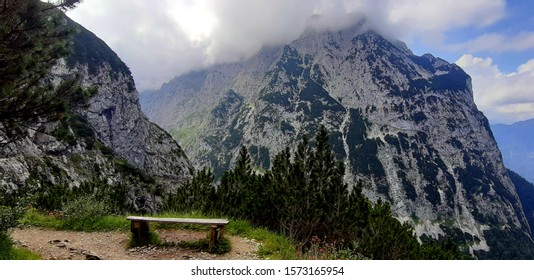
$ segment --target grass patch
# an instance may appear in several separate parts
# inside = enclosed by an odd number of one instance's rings
[[[270,231],[266,229],[254,227],[248,222],[240,220],[235,221],[231,221],[227,227],[227,233],[243,237],[250,239],[254,239],[262,243],[257,254],[262,258],[267,259],[289,260],[297,258],[295,246],[292,243],[288,238]]]
[[[25,214],[19,221],[22,226],[31,226],[55,229],[60,230],[85,231],[89,232],[100,231],[128,231],[130,227],[130,223],[124,216],[108,215],[92,218],[83,217],[77,218],[60,218],[42,213],[35,210],[28,210]]]
[[[42,257],[39,255],[25,248],[13,247],[12,250],[13,260],[42,260]]]
[[[130,228],[130,222],[122,216],[107,215],[99,218],[84,220],[74,220],[64,221],[61,228],[66,230],[85,231],[91,232],[92,231],[128,231]]]
[[[31,226],[56,229],[61,229],[62,223],[57,217],[41,213],[33,209],[29,209],[19,221],[20,225],[25,226]]]
[[[42,258],[40,256],[26,249],[14,246],[13,242],[7,232],[0,232],[0,260],[38,260]]]

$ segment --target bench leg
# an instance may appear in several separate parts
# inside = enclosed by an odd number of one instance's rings
[[[131,224],[131,230],[135,244],[141,245],[150,243],[149,242],[149,226],[148,222],[142,221],[132,221]]]
[[[210,228],[210,233],[209,250],[212,251],[213,247],[214,246],[218,244],[219,239],[223,236],[224,232],[224,227],[213,225]]]

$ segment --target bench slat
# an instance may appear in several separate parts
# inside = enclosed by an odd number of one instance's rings
[[[177,223],[192,224],[215,225],[227,225],[230,221],[223,219],[206,219],[184,218],[164,218],[154,217],[132,216],[128,216],[126,220],[137,221],[153,222],[164,223]]]

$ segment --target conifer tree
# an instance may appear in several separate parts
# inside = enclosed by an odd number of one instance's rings
[[[72,77],[58,84],[50,79],[50,70],[56,63],[58,59],[67,56],[70,52],[70,37],[75,31],[66,24],[64,16],[60,11],[74,8],[81,0],[58,1],[54,3],[45,3],[38,0],[3,0],[0,5],[0,145],[4,145],[26,136],[29,128],[41,123],[60,119],[69,107],[84,104],[92,92],[82,90],[77,81],[78,77]]]

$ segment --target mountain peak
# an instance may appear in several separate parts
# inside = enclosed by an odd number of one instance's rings
[[[161,114],[148,114],[178,139],[197,166],[211,166],[218,175],[233,164],[241,146],[249,147],[252,160],[262,168],[269,168],[271,159],[287,146],[295,146],[304,135],[315,135],[322,125],[331,132],[330,143],[338,158],[344,162],[347,169],[347,182],[354,183],[361,179],[366,186],[364,193],[373,201],[380,199],[390,202],[393,210],[401,221],[412,222],[418,233],[436,237],[450,235],[464,240],[472,250],[489,250],[488,240],[484,230],[488,227],[499,229],[514,228],[528,235],[529,228],[513,185],[500,159],[500,153],[491,134],[487,120],[474,104],[469,77],[460,67],[430,55],[416,56],[397,41],[391,41],[367,28],[365,21],[336,30],[322,29],[309,30],[296,40],[273,51],[268,60],[258,55],[241,63],[210,68],[195,89],[182,86],[163,89],[153,95],[149,112],[165,112],[164,119]],[[183,75],[172,82],[177,85],[184,85],[187,77]],[[262,61],[263,68],[257,67],[257,61]]]

